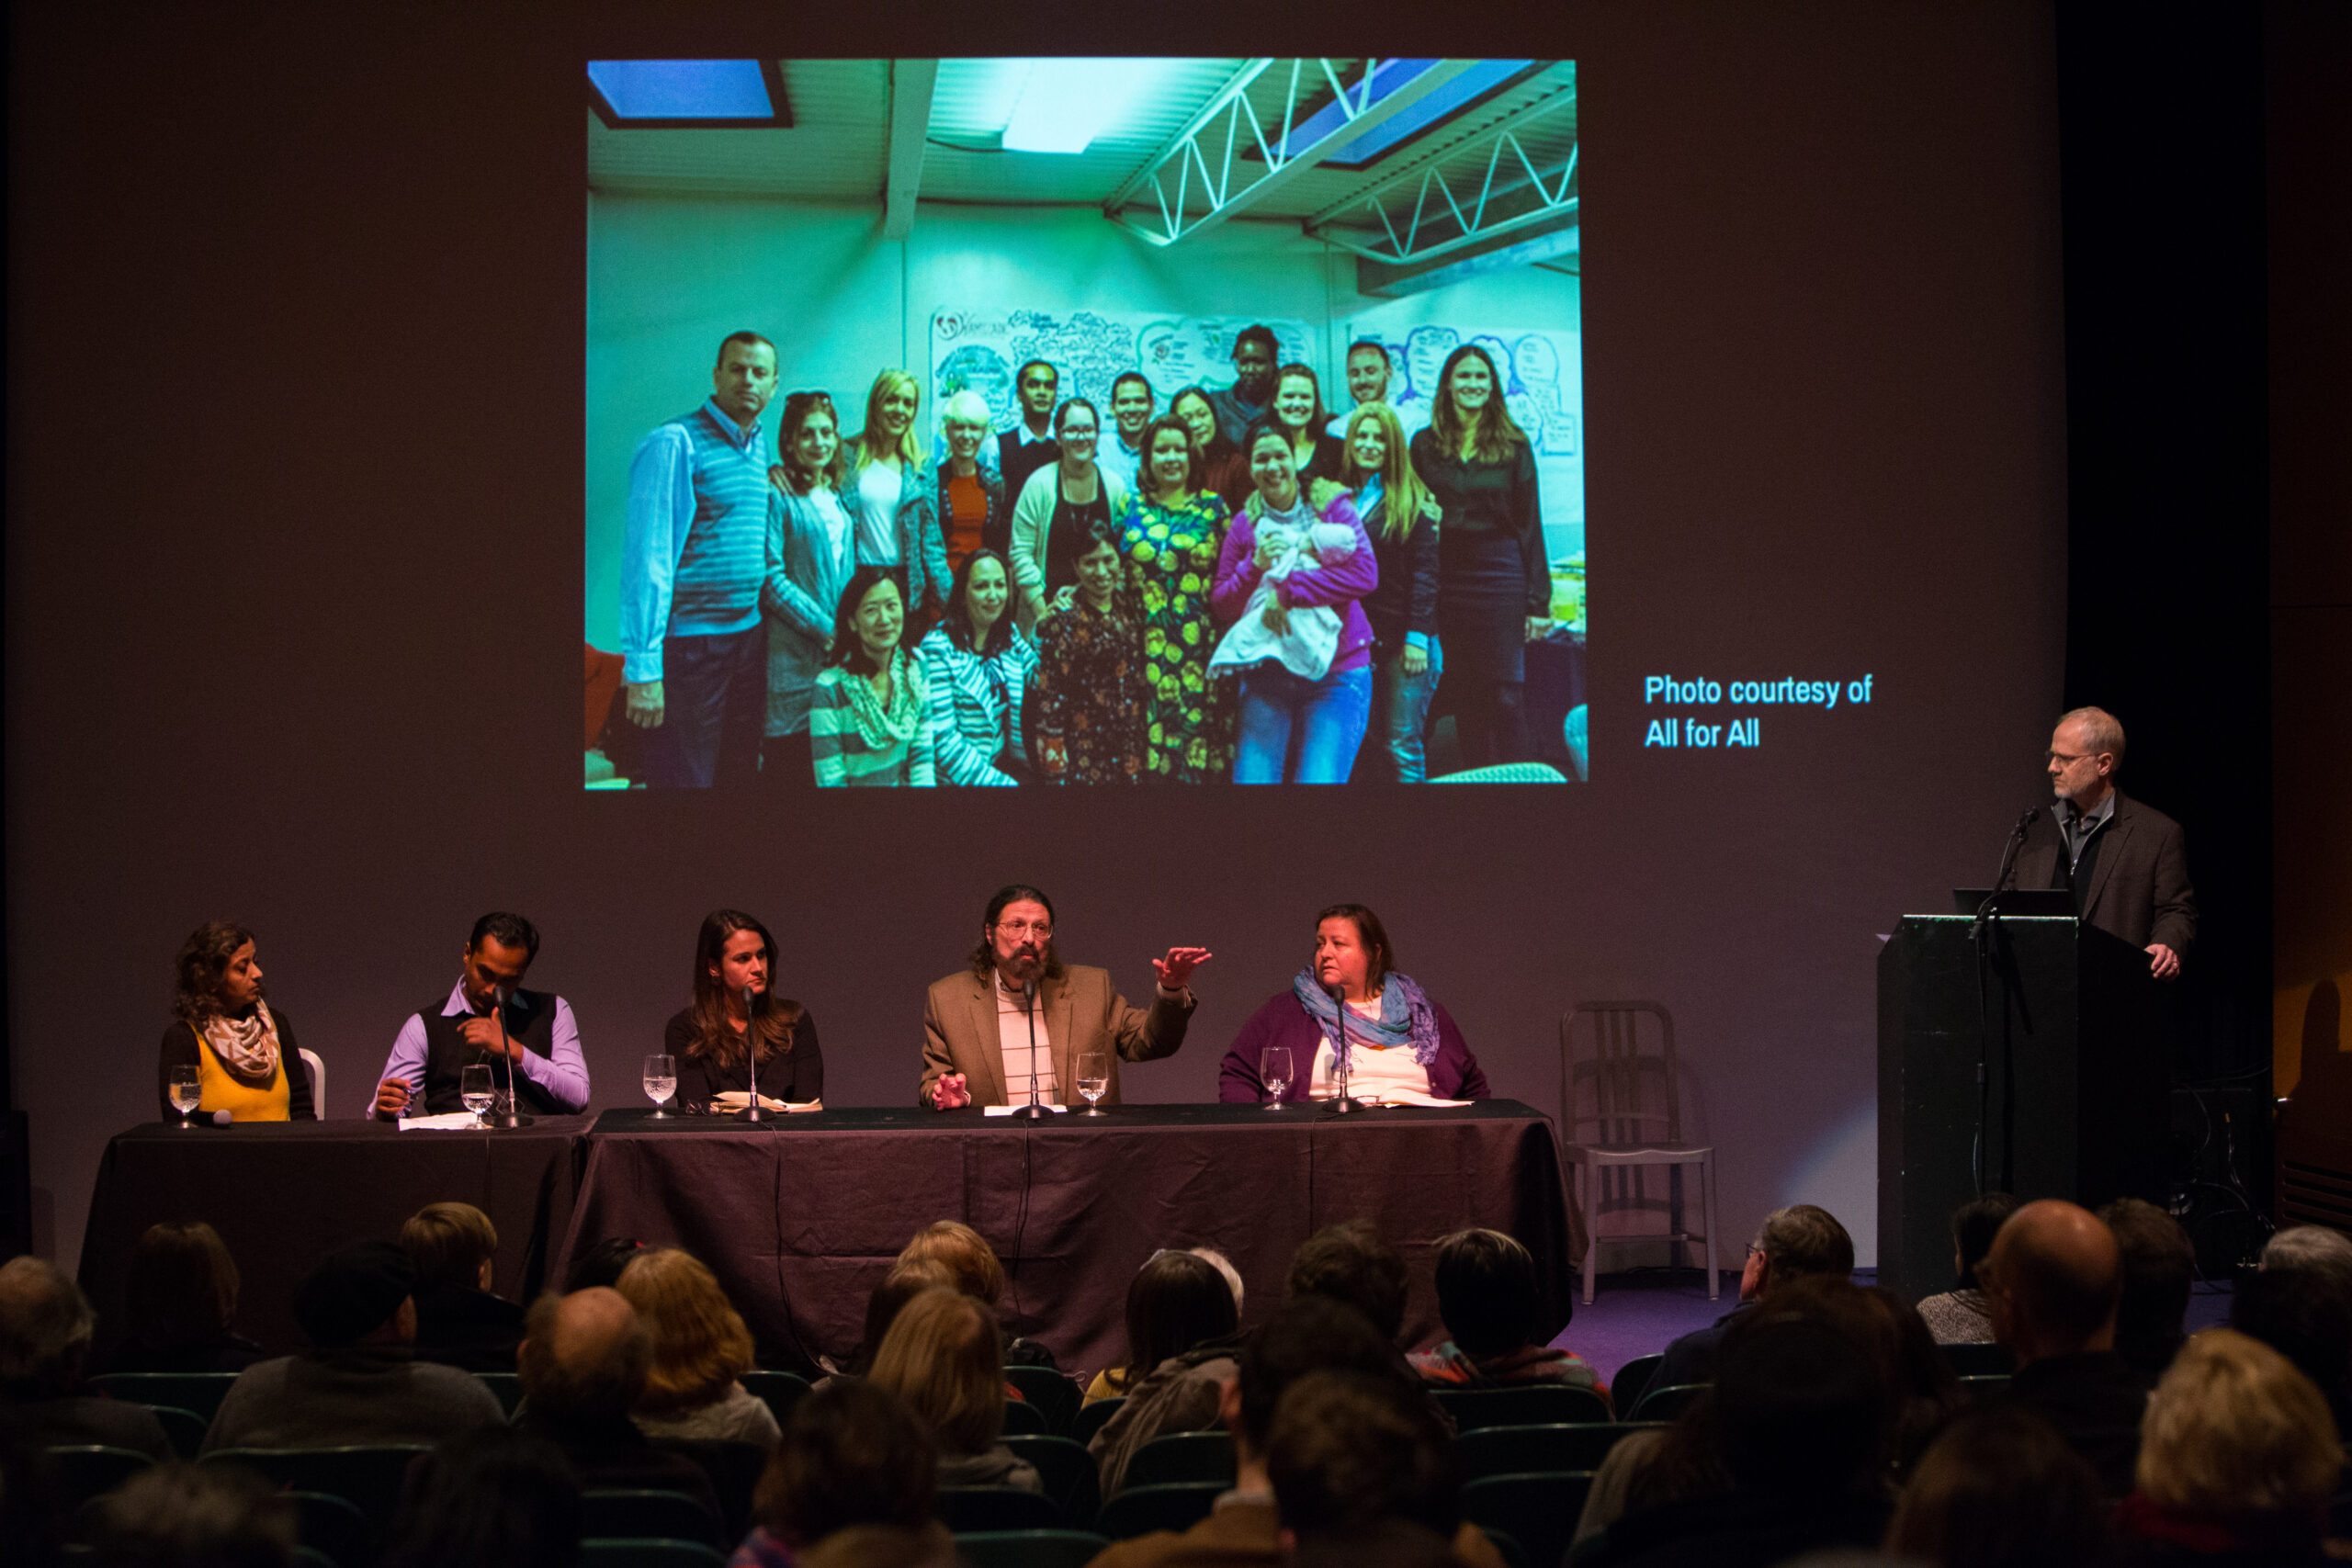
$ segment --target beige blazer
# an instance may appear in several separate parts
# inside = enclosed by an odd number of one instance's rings
[[[1036,1008],[1041,1045],[1050,1041],[1051,1061],[1066,1102],[1080,1103],[1075,1092],[1075,1058],[1081,1053],[1099,1050],[1109,1057],[1110,1081],[1102,1104],[1120,1103],[1119,1060],[1140,1062],[1170,1055],[1182,1045],[1194,1001],[1188,990],[1177,998],[1162,998],[1156,985],[1150,1009],[1128,1007],[1103,968],[1070,965],[1060,978],[1041,981]],[[933,1084],[946,1073],[963,1073],[975,1105],[1008,1104],[1001,1058],[994,977],[980,978],[968,968],[932,984],[927,996],[922,1070],[917,1103],[927,1105]]]

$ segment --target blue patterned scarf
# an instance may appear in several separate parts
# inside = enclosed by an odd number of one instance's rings
[[[1326,1043],[1332,1046],[1336,1061],[1344,1062],[1349,1050],[1357,1040],[1381,1050],[1408,1045],[1416,1063],[1427,1069],[1438,1055],[1441,1043],[1433,1007],[1417,983],[1400,973],[1391,972],[1382,980],[1382,1014],[1376,1021],[1352,1015],[1342,1037],[1338,1005],[1317,980],[1312,965],[1299,971],[1294,981],[1294,992],[1305,1011],[1317,1022]]]

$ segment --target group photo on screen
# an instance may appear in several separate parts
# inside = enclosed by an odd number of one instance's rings
[[[595,62],[590,66],[585,604],[587,785],[592,789],[1578,782],[1588,778],[1581,319],[1572,62],[1374,60]],[[695,77],[746,66],[727,96]]]

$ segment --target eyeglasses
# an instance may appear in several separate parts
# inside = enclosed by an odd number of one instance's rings
[[[2074,763],[2098,754],[2093,753],[2075,754],[2064,753],[2054,750],[2045,751],[2045,762],[2056,762],[2070,766]]]
[[[1006,932],[1015,937],[1034,936],[1041,940],[1049,940],[1051,932],[1050,922],[1033,923],[1023,920],[1004,920],[997,923],[996,929]]]

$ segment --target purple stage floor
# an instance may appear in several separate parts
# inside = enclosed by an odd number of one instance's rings
[[[1583,1305],[1579,1278],[1573,1320],[1551,1343],[1570,1349],[1593,1365],[1606,1382],[1626,1363],[1640,1356],[1662,1350],[1675,1337],[1709,1325],[1737,1303],[1738,1271],[1724,1272],[1720,1300],[1709,1301],[1701,1269],[1651,1269],[1598,1276],[1593,1304]],[[2225,1322],[2230,1298],[2227,1284],[2199,1283],[2191,1295],[2186,1327],[2192,1333]],[[1874,1283],[1874,1270],[1863,1269],[1854,1275],[1858,1283]]]

